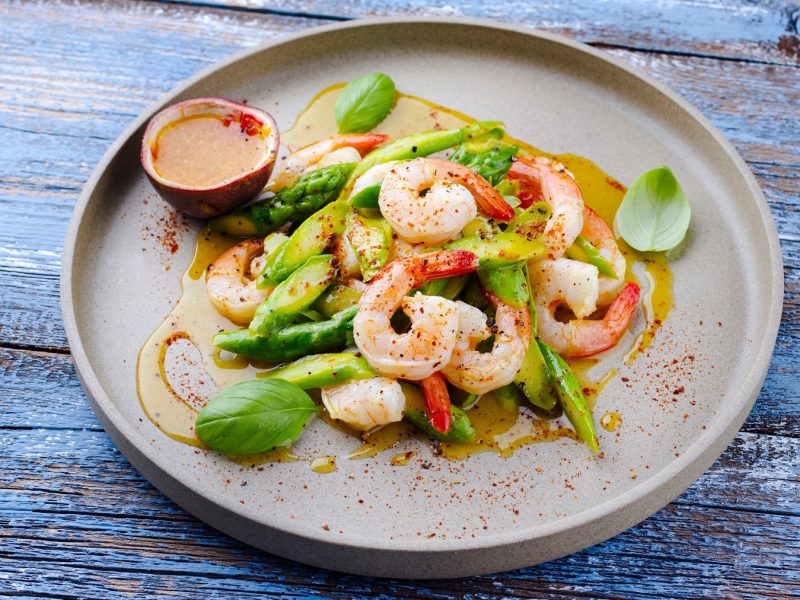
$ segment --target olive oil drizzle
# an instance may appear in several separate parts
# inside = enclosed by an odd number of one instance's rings
[[[238,241],[233,238],[205,229],[198,236],[194,259],[181,280],[182,293],[178,302],[140,350],[137,368],[137,390],[144,412],[166,435],[180,442],[204,447],[193,431],[198,401],[181,396],[171,382],[170,371],[180,367],[170,364],[169,346],[174,339],[188,340],[196,349],[201,361],[193,366],[216,387],[221,388],[255,377],[264,365],[253,364],[242,357],[221,355],[211,342],[214,332],[241,327],[220,316],[208,299],[205,287],[205,272],[209,264],[222,252]],[[468,413],[478,435],[473,444],[435,443],[434,452],[448,459],[461,460],[477,452],[495,452],[505,458],[526,445],[565,438],[577,439],[573,430],[562,425],[562,421],[543,418],[528,406],[519,407],[516,412],[507,411],[489,392]],[[619,244],[627,262],[626,281],[637,281],[635,271],[646,274],[637,280],[643,288],[644,325],[626,341],[624,363],[629,364],[651,344],[658,329],[667,317],[673,305],[671,272],[664,253],[640,253],[618,239]],[[523,153],[549,156],[562,162],[575,176],[587,204],[611,225],[626,189],[588,159],[571,154],[553,155],[507,135],[505,141],[519,145]],[[423,130],[455,128],[475,120],[467,115],[414,96],[398,93],[395,108],[376,130],[396,138]],[[315,141],[335,134],[334,105],[343,84],[336,84],[318,92],[290,129],[281,135],[282,155]],[[365,435],[353,431],[322,413],[320,417],[327,423],[355,437],[360,436],[362,444],[342,457],[353,460],[372,457],[415,435],[411,426],[404,422],[391,424]],[[616,357],[571,360],[570,364],[581,381],[590,403],[594,402],[606,384],[617,376],[620,359]],[[336,471],[336,457],[301,457],[288,448],[279,448],[263,454],[232,458],[241,465],[253,466],[270,462],[308,461],[315,473]],[[406,452],[393,456],[391,464],[398,466],[423,458]],[[421,395],[416,387],[405,386],[408,403],[421,403]]]

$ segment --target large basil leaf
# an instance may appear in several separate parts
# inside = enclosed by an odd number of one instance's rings
[[[688,228],[691,215],[691,209],[682,189],[671,170],[666,165],[645,173],[637,180],[625,195],[616,215],[615,222],[617,229],[625,241],[634,248],[641,251],[661,251],[673,249],[682,241]]]
[[[381,73],[373,73],[353,80],[345,86],[337,100],[335,107],[335,116],[340,133],[366,132],[373,128],[385,119],[391,110],[395,99],[395,85],[391,78]]]
[[[195,425],[197,434],[201,440],[213,449],[228,455],[239,455],[255,453],[290,444],[298,437],[311,414],[320,410],[307,393],[296,385],[280,379],[257,379],[239,383],[222,390],[199,412]]]

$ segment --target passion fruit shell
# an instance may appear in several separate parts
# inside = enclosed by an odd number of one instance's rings
[[[186,100],[163,109],[150,120],[144,132],[141,151],[141,162],[147,176],[158,193],[177,210],[194,217],[213,218],[230,211],[250,201],[263,190],[271,174],[276,161],[279,145],[279,132],[273,116],[258,108],[220,97],[203,97]],[[234,177],[203,187],[172,181],[160,175],[155,167],[156,158],[154,154],[159,134],[167,126],[194,116],[213,116],[221,118],[224,123],[238,126],[251,135],[263,135],[267,141],[263,158],[252,169]],[[209,148],[209,153],[213,154],[215,148]]]

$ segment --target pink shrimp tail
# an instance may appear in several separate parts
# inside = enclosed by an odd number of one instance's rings
[[[631,317],[639,301],[640,295],[640,288],[638,284],[631,282],[624,286],[614,301],[609,307],[604,319],[608,324],[615,323],[614,329],[624,331],[628,326]]]
[[[342,135],[337,138],[342,146],[350,146],[356,148],[362,156],[379,146],[385,143],[390,137],[385,134],[370,133],[368,134],[348,134]]]
[[[456,249],[454,250],[440,250],[411,257],[415,261],[413,266],[417,287],[430,280],[435,279],[465,274],[476,270],[479,262],[478,257],[471,251]]]
[[[514,209],[496,189],[487,182],[485,189],[481,184],[483,194],[476,194],[476,202],[482,211],[490,217],[496,220],[505,221],[510,221],[515,217],[515,213]]]
[[[511,221],[516,215],[514,208],[509,204],[498,190],[479,174],[464,166],[447,160],[434,158],[427,158],[428,163],[440,168],[452,177],[460,179],[460,183],[466,187],[473,196],[478,207],[491,218],[502,221]],[[469,177],[459,176],[462,171],[469,173]]]
[[[581,332],[573,342],[570,348],[564,353],[568,356],[577,358],[591,356],[613,347],[620,339],[629,325],[631,318],[640,299],[640,288],[638,284],[631,282],[625,285],[608,309],[602,320],[596,321],[583,321],[580,326]]]
[[[392,277],[404,272],[411,274],[412,288],[418,288],[428,281],[435,279],[465,274],[476,270],[479,264],[479,258],[470,251],[458,249],[445,249],[406,257],[392,261],[370,280],[370,285],[374,284],[386,277]]]

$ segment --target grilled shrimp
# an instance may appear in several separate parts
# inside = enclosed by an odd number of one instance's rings
[[[400,236],[408,242],[440,243],[455,238],[464,226],[477,216],[478,205],[487,213],[496,214],[507,220],[513,217],[514,212],[495,188],[469,168],[459,164],[440,159],[426,158],[418,158],[395,165],[385,176],[379,196],[380,211]],[[510,210],[510,217],[505,213]]]
[[[399,383],[394,379],[386,377],[375,377],[367,379],[355,380],[341,385],[321,389],[321,399],[330,416],[335,419],[343,421],[351,427],[361,431],[368,431],[376,427],[401,420],[405,406],[405,396]]]
[[[639,286],[634,283],[627,284],[612,302],[602,319],[592,319],[586,318],[596,310],[598,294],[598,272],[595,266],[561,257],[555,260],[545,260],[533,263],[529,266],[534,302],[537,310],[538,336],[561,355],[572,357],[585,357],[601,352],[615,345],[624,333],[628,326],[639,299]],[[570,307],[576,318],[564,323],[555,318],[556,309],[563,304]]]
[[[581,235],[594,245],[599,252],[610,264],[617,275],[617,279],[600,274],[598,282],[598,294],[597,305],[606,307],[612,303],[623,285],[627,265],[624,257],[617,243],[612,230],[600,216],[588,206],[584,206],[584,223]]]
[[[522,365],[530,338],[531,320],[527,308],[517,308],[501,302],[497,309],[495,319],[496,328],[494,344],[490,352],[482,353],[475,349],[479,342],[489,338],[494,331],[487,325],[487,317],[481,310],[463,302],[457,301],[459,312],[459,329],[450,362],[442,369],[442,373],[450,383],[470,393],[482,394],[510,383],[514,378]]]
[[[206,274],[206,285],[210,300],[221,314],[237,324],[246,324],[250,322],[257,308],[270,293],[271,289],[257,289],[256,284],[256,277],[263,267],[265,258],[263,239],[248,239],[237,244],[220,255],[209,267]]]
[[[359,303],[359,309],[354,321],[354,337],[356,345],[372,367],[383,375],[413,380],[421,380],[435,372],[450,361],[458,329],[458,306],[453,302],[440,297],[419,294],[407,296],[409,292],[430,280],[474,271],[477,266],[477,257],[471,252],[460,250],[442,250],[394,260],[371,280]],[[412,322],[408,332],[399,334],[393,329],[389,319],[400,306]]]
[[[518,158],[512,165],[508,173],[508,178],[518,180],[537,197],[541,197],[550,207],[551,215],[545,226],[542,239],[547,248],[547,257],[553,259],[562,257],[581,232],[583,225],[584,204],[581,192],[574,178],[562,164],[543,157],[523,157]]]
[[[357,162],[361,160],[362,156],[387,140],[389,136],[382,134],[346,134],[327,138],[311,144],[297,150],[288,156],[281,164],[279,170],[274,176],[270,184],[271,189],[278,190],[291,185],[305,172],[318,168],[348,162]]]

